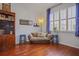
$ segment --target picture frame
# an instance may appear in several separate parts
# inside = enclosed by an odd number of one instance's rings
[[[27,20],[21,19],[20,20],[19,24],[22,25],[32,25],[32,21],[31,20]]]

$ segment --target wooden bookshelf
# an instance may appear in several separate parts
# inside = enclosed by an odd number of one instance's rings
[[[15,13],[13,12],[9,12],[1,10],[0,11],[0,50],[4,50],[15,47]]]

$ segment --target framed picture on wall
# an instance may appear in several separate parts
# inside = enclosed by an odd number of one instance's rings
[[[20,19],[20,23],[19,21],[20,25],[32,25],[32,21],[30,20],[26,20]]]

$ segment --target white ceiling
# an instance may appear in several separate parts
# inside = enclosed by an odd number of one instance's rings
[[[47,9],[51,7],[56,5],[58,3],[25,3],[27,4],[22,4],[26,7],[32,9],[32,8],[36,10],[42,10]]]
[[[30,13],[31,15],[35,15],[35,17],[40,16],[46,16],[46,14],[45,14],[47,9],[54,6],[58,4],[59,3],[14,3],[12,4],[13,8],[12,11],[16,12],[16,10],[19,10],[17,12],[23,10],[21,11],[27,14]]]
[[[56,3],[18,3],[20,4],[16,4],[22,7],[24,8],[22,9],[26,9],[26,7],[28,11],[29,10],[33,12],[33,11],[37,12],[41,12],[46,10],[47,9],[56,5],[58,4]]]

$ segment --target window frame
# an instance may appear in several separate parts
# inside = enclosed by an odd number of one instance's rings
[[[58,30],[59,32],[75,32],[75,30],[72,31],[72,29],[69,31],[68,29],[69,29],[69,26],[68,26],[69,24],[68,24],[69,23],[68,20],[70,20],[70,19],[76,19],[76,17],[71,17],[71,18],[68,17],[68,8],[71,8],[76,5],[70,6],[70,7],[64,8],[66,10],[66,19],[61,19],[61,17],[60,17],[61,15],[60,15],[60,11],[62,11],[63,9],[59,9],[53,12],[53,15],[52,18],[53,18],[52,24],[53,23],[53,30],[52,31],[54,31],[55,24],[54,24],[56,21],[59,21],[59,30]],[[66,30],[65,31],[61,30],[61,22],[62,20],[66,20]],[[59,19],[57,20],[54,19],[55,16],[54,16],[54,12],[58,11],[57,12],[59,12],[59,17],[58,17]],[[76,20],[75,20],[75,24],[76,24]],[[76,10],[75,10],[76,13]],[[71,13],[73,13],[71,12]],[[72,15],[72,14],[71,14]],[[50,21],[51,22],[51,21]],[[76,26],[75,27],[76,27]],[[51,27],[50,28],[51,28]]]

